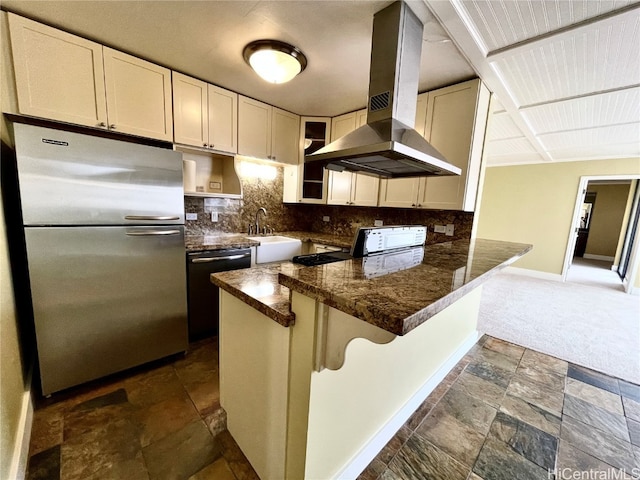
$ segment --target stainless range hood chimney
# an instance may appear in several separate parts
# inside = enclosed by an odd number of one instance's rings
[[[330,170],[341,171],[345,170],[361,172],[388,178],[425,176],[460,175],[461,169],[451,164],[413,128],[415,121],[423,27],[419,19],[403,1],[396,1],[374,15],[367,124],[333,142],[314,153],[305,157],[305,163],[320,163]]]

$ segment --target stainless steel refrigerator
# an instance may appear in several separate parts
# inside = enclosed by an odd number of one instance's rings
[[[172,150],[22,124],[14,124],[18,174],[42,391],[44,395],[185,350],[187,346],[187,322],[183,192],[181,154]]]

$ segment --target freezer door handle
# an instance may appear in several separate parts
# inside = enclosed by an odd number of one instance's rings
[[[206,263],[218,261],[229,260],[235,260],[250,257],[250,253],[242,254],[226,256],[216,257],[203,257],[195,258],[190,261],[193,263]]]
[[[158,216],[138,215],[128,215],[124,217],[125,220],[144,221],[157,221],[174,220],[178,220],[181,218],[178,216]]]
[[[169,235],[176,235],[182,232],[179,230],[140,230],[138,231],[127,231],[125,235],[132,236],[148,236]]]

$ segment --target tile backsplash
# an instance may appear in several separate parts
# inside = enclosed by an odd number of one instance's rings
[[[292,231],[311,231],[352,237],[360,226],[373,226],[375,220],[381,220],[384,225],[423,225],[428,226],[427,244],[436,243],[470,237],[474,213],[455,211],[427,210],[377,207],[356,207],[303,204],[283,204],[283,167],[274,167],[276,172],[274,179],[241,176],[243,199],[219,198],[185,197],[185,212],[198,214],[198,219],[194,221],[186,221],[187,234],[193,235],[231,233],[246,233],[249,224],[255,222],[255,216],[258,209],[263,206],[267,211],[266,217],[260,215],[261,225],[269,225],[275,232]],[[454,236],[447,236],[443,233],[434,233],[434,225],[454,224]],[[218,222],[211,222],[211,212],[218,212]],[[330,217],[328,222],[323,221],[323,217]]]

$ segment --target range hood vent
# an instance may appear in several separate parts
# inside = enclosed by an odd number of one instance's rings
[[[338,171],[348,170],[389,178],[425,176],[459,175],[462,170],[450,163],[413,128],[415,121],[423,27],[422,23],[403,1],[397,1],[374,15],[371,59],[367,124],[322,148],[313,154],[305,156],[305,163],[320,163],[328,169]]]

